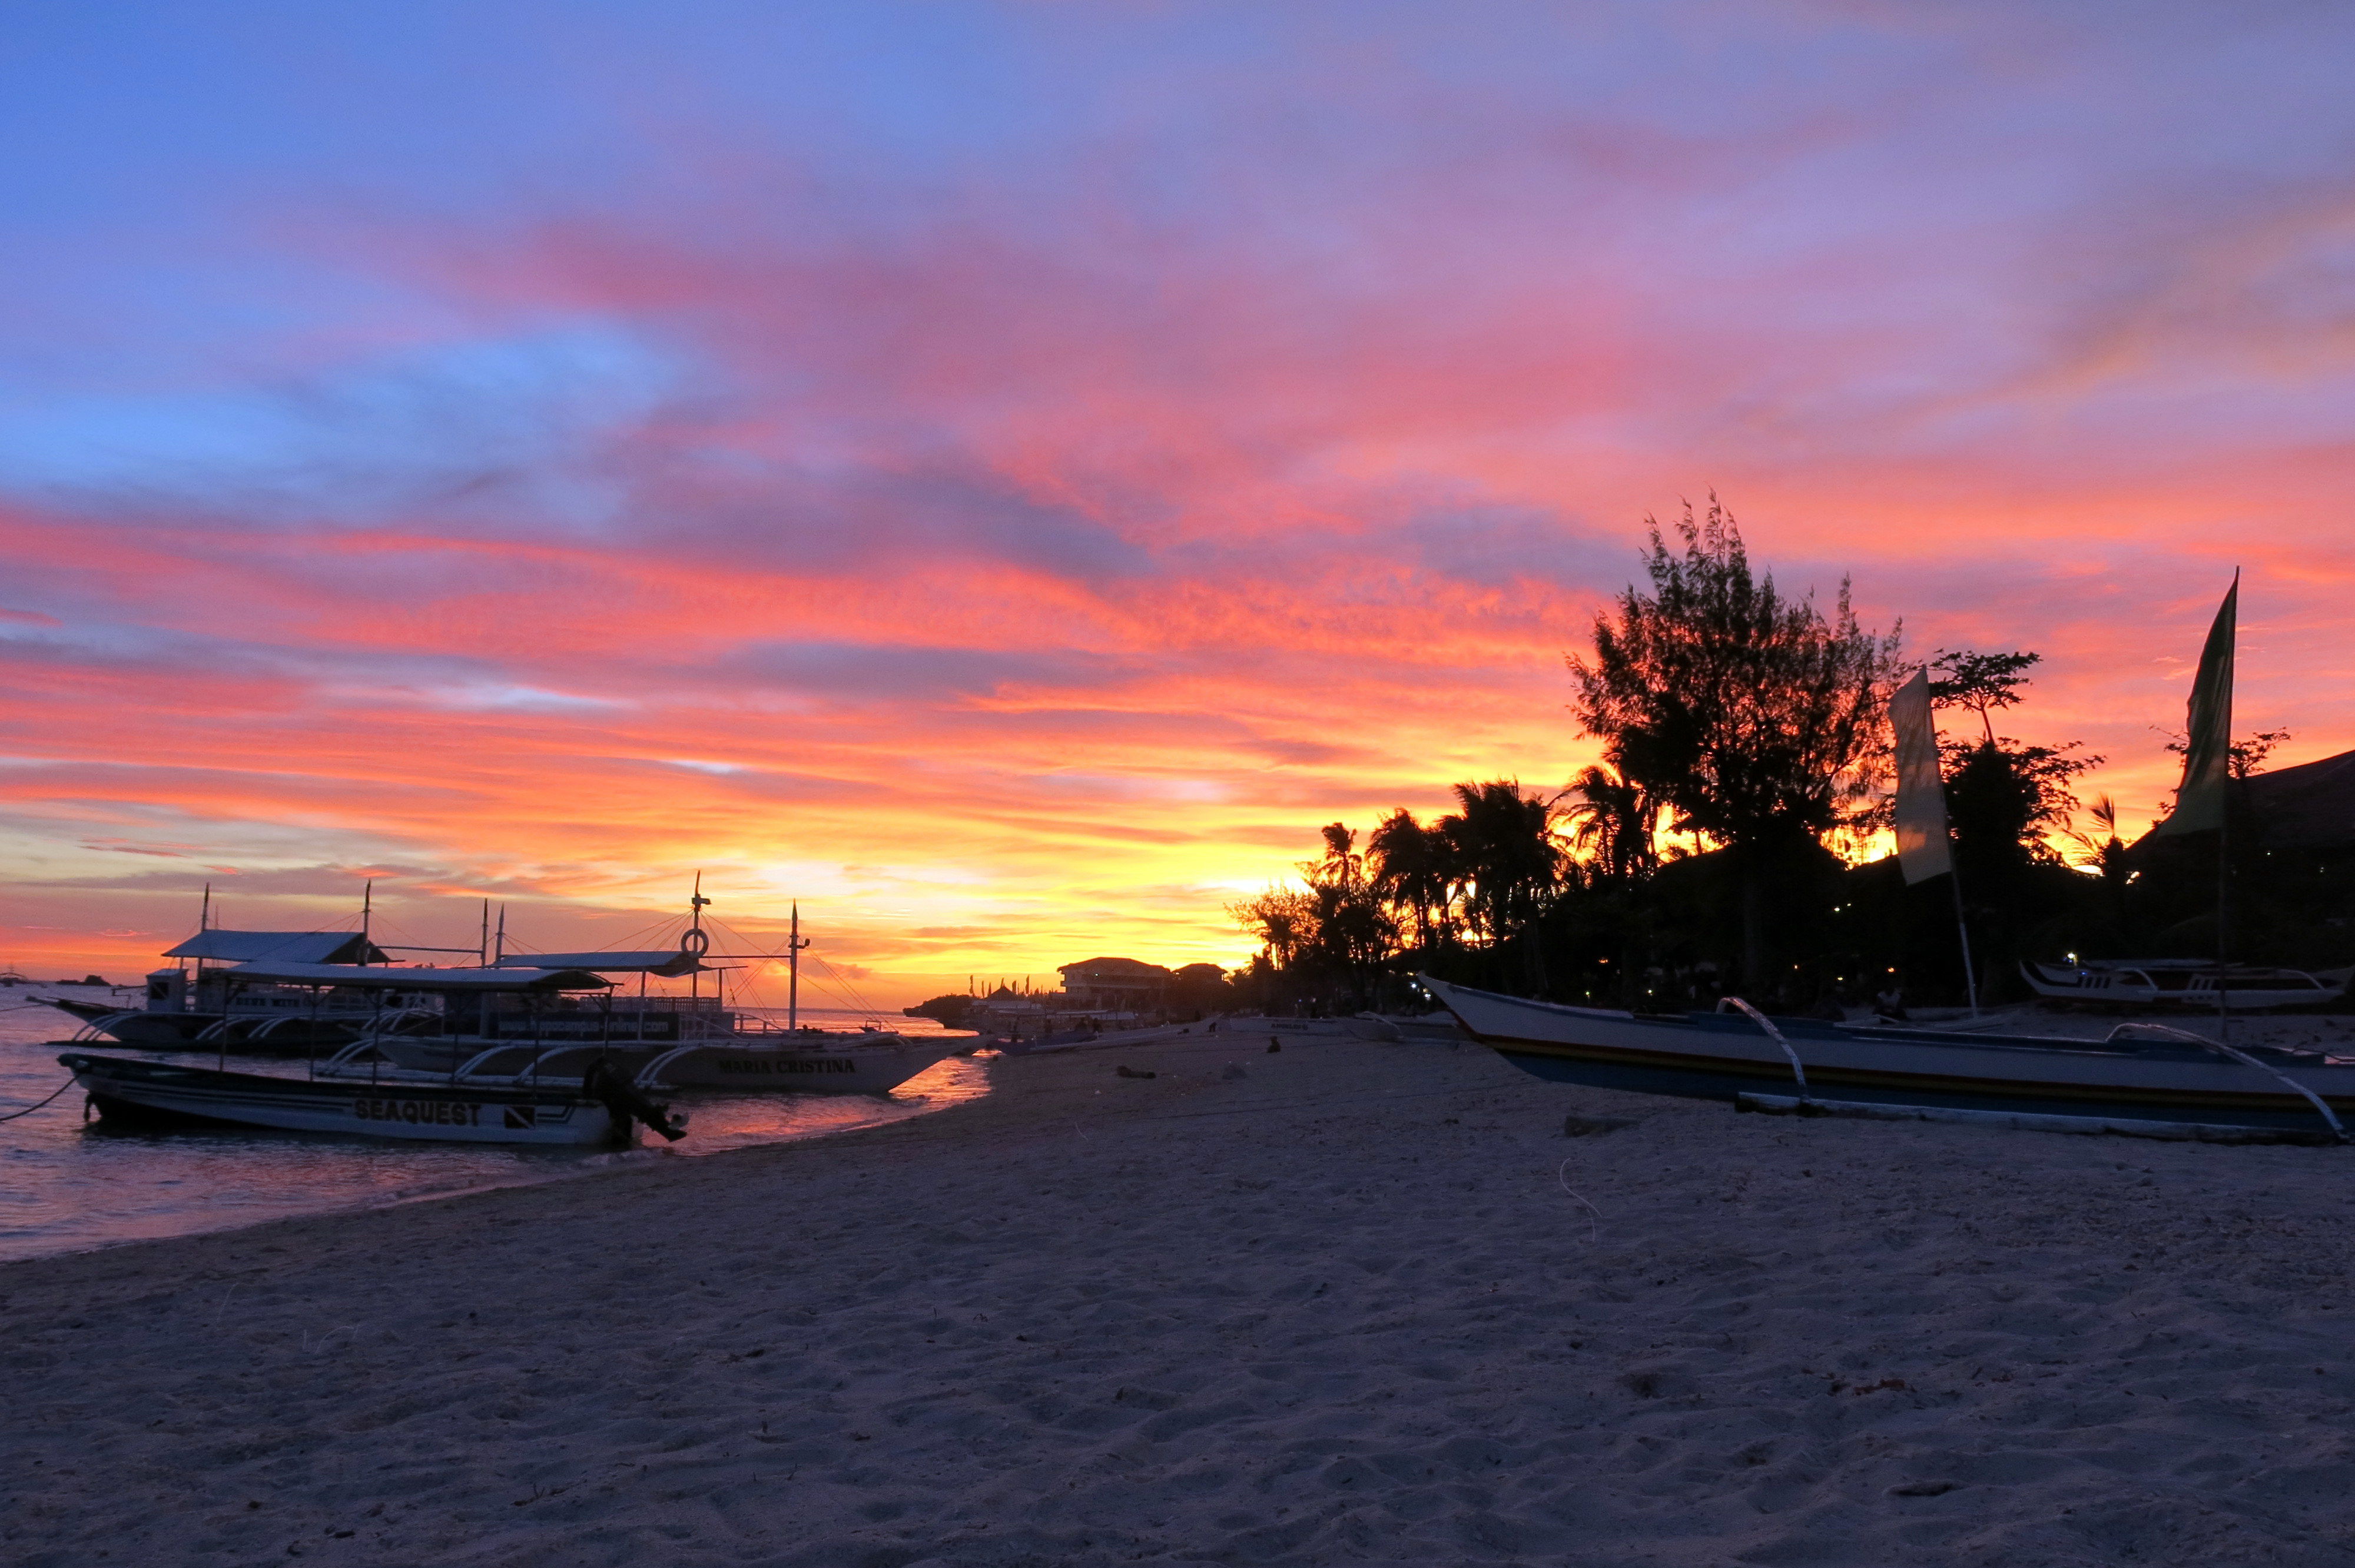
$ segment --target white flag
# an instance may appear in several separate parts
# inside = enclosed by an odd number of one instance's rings
[[[1897,780],[1894,829],[1902,872],[1908,885],[1952,873],[1947,816],[1927,670],[1918,672],[1891,696],[1889,711],[1895,734]]]

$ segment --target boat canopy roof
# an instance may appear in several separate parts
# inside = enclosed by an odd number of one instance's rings
[[[575,967],[531,968],[512,967],[485,968],[378,967],[270,961],[242,963],[221,972],[229,978],[272,983],[343,986],[377,990],[457,992],[602,990],[610,984],[595,974]]]
[[[498,959],[496,967],[505,969],[529,967],[546,969],[574,969],[601,973],[643,972],[669,978],[687,974],[702,968],[696,956],[681,949],[666,949],[509,954]]]
[[[166,951],[163,956],[237,963],[259,960],[304,964],[356,965],[389,962],[389,956],[360,933],[345,931],[280,932],[208,928]]]

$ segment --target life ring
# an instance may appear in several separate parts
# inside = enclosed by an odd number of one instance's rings
[[[709,945],[709,935],[699,927],[691,927],[681,935],[681,952],[699,961],[708,952]]]

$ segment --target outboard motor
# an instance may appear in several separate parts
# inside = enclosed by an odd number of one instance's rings
[[[668,1106],[654,1102],[635,1088],[624,1075],[614,1069],[606,1058],[601,1057],[592,1062],[582,1079],[582,1094],[605,1105],[618,1133],[636,1120],[670,1142],[684,1137],[688,1118],[683,1113],[673,1114]]]

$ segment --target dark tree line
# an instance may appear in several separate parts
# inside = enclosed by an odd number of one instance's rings
[[[1269,1003],[1303,1002],[1336,1009],[1363,1007],[1380,998],[1385,977],[1443,960],[1453,970],[1469,961],[1484,984],[1542,993],[1550,989],[1540,944],[1523,939],[1573,880],[1560,827],[1560,800],[1525,793],[1517,779],[1456,784],[1457,810],[1426,824],[1401,807],[1373,827],[1361,853],[1357,832],[1337,821],[1324,828],[1325,853],[1300,865],[1306,890],[1275,889],[1231,906],[1231,914],[1263,945],[1243,983]]]
[[[1712,497],[1705,514],[1650,526],[1644,575],[1595,620],[1591,651],[1569,657],[1573,713],[1604,756],[1550,796],[1508,779],[1455,785],[1456,810],[1427,823],[1401,807],[1363,834],[1338,821],[1324,828],[1324,853],[1301,866],[1303,887],[1272,890],[1230,911],[1263,948],[1238,985],[1256,1003],[1339,1011],[1400,1003],[1413,973],[1571,1001],[1677,1009],[1729,991],[1788,1010],[1863,1000],[1896,984],[1916,1001],[1958,1001],[1964,991],[1952,888],[1944,879],[1908,888],[1892,858],[1864,862],[1862,850],[1890,813],[1889,694],[1915,666],[1899,662],[1899,638],[1860,626],[1844,578],[1828,607],[1753,568],[1735,521]],[[1940,649],[1928,662],[1934,706],[1956,719],[1941,747],[1956,866],[1984,997],[2019,993],[2018,960],[2073,951],[2131,957],[2213,951],[2212,834],[2204,904],[2191,840],[2125,845],[2111,801],[2095,801],[2083,833],[2073,783],[2102,760],[2073,743],[2041,744],[1998,733],[1998,721],[2023,702],[2038,653]],[[2272,731],[2234,747],[2242,779],[2286,736]],[[2253,889],[2271,872],[2259,849],[2244,855]]]

